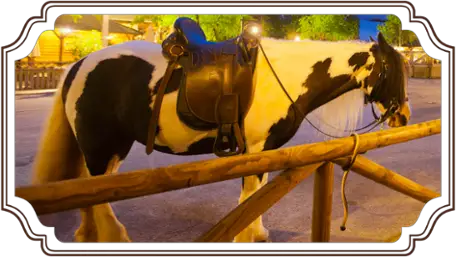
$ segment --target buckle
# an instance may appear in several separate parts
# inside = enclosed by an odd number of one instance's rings
[[[184,47],[183,46],[178,44],[175,44],[171,46],[169,50],[170,55],[174,57],[178,57],[183,55],[185,51]]]

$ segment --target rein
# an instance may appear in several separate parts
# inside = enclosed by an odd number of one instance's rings
[[[398,103],[392,102],[385,113],[379,116],[375,114],[374,108],[372,104],[375,98],[374,94],[377,90],[386,77],[386,69],[384,61],[382,63],[382,70],[379,75],[379,79],[380,78],[374,86],[370,96],[368,98],[370,104],[371,102],[372,112],[374,117],[373,121],[364,127],[353,130],[355,132],[356,132],[372,127],[369,129],[363,133],[369,132],[387,120],[398,108]],[[334,138],[343,138],[343,136],[338,136],[332,135],[323,131],[313,124],[302,112],[298,107],[289,94],[282,83],[271,64],[263,48],[261,43],[258,43],[259,47],[264,56],[267,63],[280,86],[287,97],[290,101],[295,111],[299,112],[310,125],[315,129],[321,133],[327,136]],[[351,83],[355,83],[353,77],[350,81],[346,82],[343,86],[347,85]],[[331,125],[327,124],[326,125],[331,127]],[[345,133],[349,131],[344,130]]]
[[[385,61],[382,60],[381,70],[379,77],[370,94],[367,98],[368,102],[370,103],[374,119],[371,123],[361,128],[356,129],[353,131],[360,131],[370,127],[365,133],[370,131],[386,121],[389,117],[393,115],[399,106],[396,100],[390,102],[388,109],[379,117],[375,112],[373,104],[378,96],[379,88],[386,77],[386,68]],[[358,155],[359,143],[359,135],[355,132],[350,135],[354,137],[355,143],[355,147],[349,163],[342,168],[344,172],[341,184],[341,194],[344,210],[344,216],[340,230],[345,232],[345,225],[348,218],[348,202],[345,193],[345,187],[348,174]],[[301,111],[291,97],[284,86],[273,68],[263,48],[261,43],[258,43],[259,47],[277,81],[291,103],[294,109],[302,115],[312,127],[324,135],[334,138],[344,138],[340,136],[331,135],[321,130],[310,121]],[[356,79],[352,79],[343,85],[344,87],[350,83],[356,83]],[[345,129],[344,132],[348,132]]]

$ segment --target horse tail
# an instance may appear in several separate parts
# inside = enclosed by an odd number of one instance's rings
[[[79,177],[80,167],[82,163],[82,154],[80,150],[75,136],[68,121],[62,97],[62,85],[70,66],[63,75],[55,95],[51,111],[43,128],[43,130],[33,165],[32,176],[32,184],[40,184]]]

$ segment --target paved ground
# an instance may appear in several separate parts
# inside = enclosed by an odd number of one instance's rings
[[[237,205],[240,189],[240,179],[224,182],[113,203],[113,207],[121,222],[126,226],[133,241],[148,242],[190,242],[206,231]],[[349,211],[350,215],[345,233],[338,230],[343,214],[339,191],[342,171],[336,166],[331,241],[336,242],[351,242],[382,241],[400,232],[401,228],[413,225],[419,216],[424,204],[402,195],[366,179],[352,172],[349,177],[346,190],[350,206]],[[440,192],[441,172],[441,139],[440,134],[422,139],[369,152],[367,157],[423,185]],[[280,201],[264,215],[264,222],[270,233],[272,242],[308,242],[310,233],[312,202],[313,177],[310,177]],[[42,123],[51,105],[51,92],[43,95],[16,95],[16,186],[27,185]],[[412,124],[440,118],[441,80],[424,80],[410,79],[409,94],[412,104]],[[145,155],[145,147],[136,143],[122,167],[121,171],[150,167],[156,167],[204,159],[214,158],[213,155],[194,157],[178,157],[155,152],[150,156]],[[79,216],[76,210],[41,217],[44,225],[56,227],[56,237],[62,241],[71,241],[73,233],[79,224]],[[286,146],[309,143],[322,140],[315,137],[311,127],[304,123],[298,133]],[[364,121],[371,121],[370,112],[365,111]]]

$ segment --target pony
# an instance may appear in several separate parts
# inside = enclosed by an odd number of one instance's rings
[[[263,51],[258,53],[254,75],[254,99],[244,121],[245,130],[246,154],[280,148],[294,136],[307,115],[317,113],[339,131],[355,131],[362,108],[370,102],[382,115],[381,122],[385,122],[391,127],[405,126],[410,119],[411,112],[407,94],[407,77],[402,55],[390,46],[380,32],[377,42],[349,41],[330,42],[306,40],[297,41],[262,38],[260,47]],[[138,40],[110,46],[92,53],[67,67],[56,92],[53,105],[43,130],[33,168],[32,184],[39,184],[68,179],[112,174],[116,172],[135,141],[146,146],[148,131],[154,97],[168,63],[162,54],[161,44]],[[175,155],[212,154],[216,130],[198,131],[185,125],[176,114],[176,103],[182,71],[177,68],[171,78],[162,103],[154,150]],[[117,219],[109,203],[105,203],[80,209],[81,224],[74,234],[74,242],[127,242],[131,241],[125,228]],[[234,238],[233,242],[258,242],[267,241],[269,236],[260,216]],[[240,204],[268,181],[268,173],[242,178]]]

